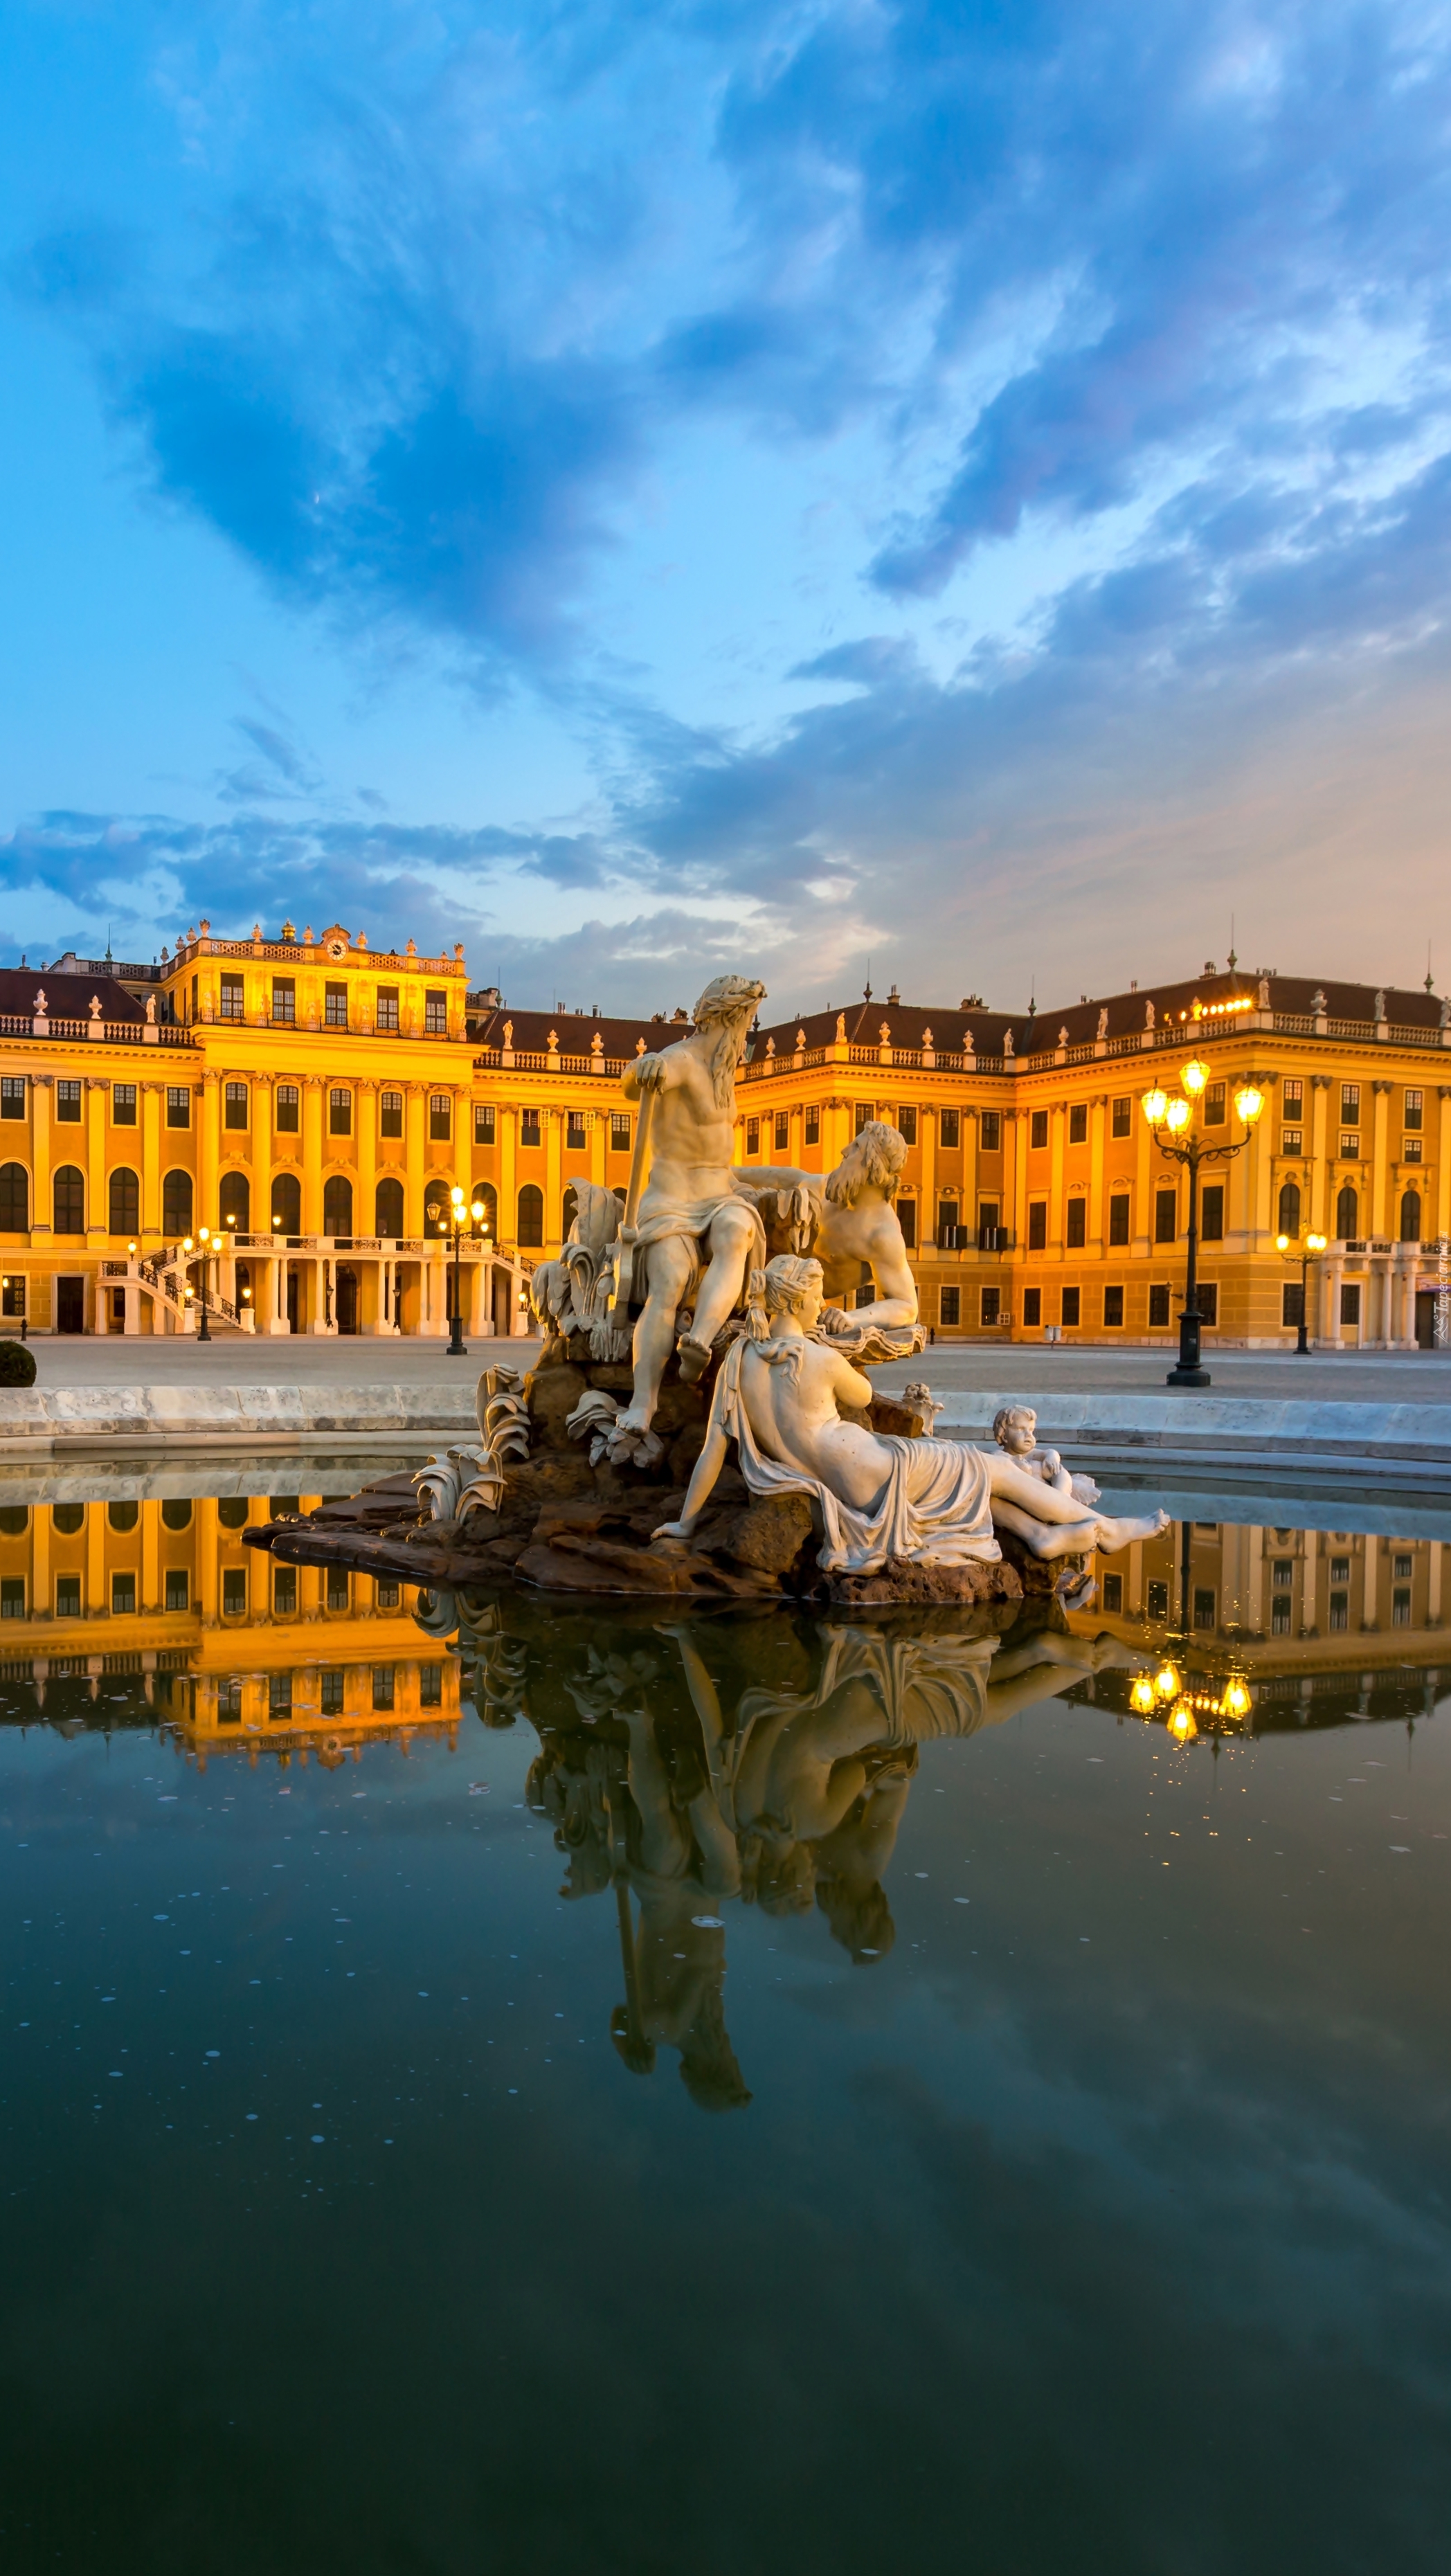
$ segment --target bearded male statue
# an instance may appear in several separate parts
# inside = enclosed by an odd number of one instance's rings
[[[858,1338],[868,1327],[900,1339],[904,1355],[921,1347],[925,1334],[917,1330],[920,1301],[895,1202],[908,1148],[899,1130],[883,1121],[870,1120],[855,1135],[832,1172],[824,1176],[781,1165],[738,1172],[737,1184],[757,1202],[771,1254],[810,1254],[822,1265],[826,1300],[821,1329],[838,1337]],[[856,1298],[863,1268],[870,1270],[875,1289],[872,1301],[846,1312],[847,1301]]]
[[[733,1167],[736,1069],[744,1058],[746,1036],[766,989],[757,981],[726,974],[711,981],[697,1003],[692,1033],[661,1051],[642,1055],[621,1077],[624,1095],[641,1104],[631,1196],[648,1147],[650,1176],[634,1211],[628,1205],[621,1241],[632,1268],[631,1302],[643,1301],[633,1335],[633,1402],[618,1418],[609,1441],[610,1455],[623,1458],[638,1450],[649,1430],[682,1309],[694,1309],[689,1328],[678,1339],[681,1377],[694,1382],[708,1365],[713,1343],[743,1295],[747,1270],[765,1259],[764,1232],[754,1203],[740,1192]]]

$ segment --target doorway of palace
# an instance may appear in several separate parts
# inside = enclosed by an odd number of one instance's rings
[[[85,1282],[83,1277],[59,1277],[56,1284],[56,1329],[58,1333],[83,1334],[85,1330]]]
[[[286,1311],[289,1331],[295,1334],[299,1329],[301,1280],[297,1265],[288,1264],[286,1278]]]
[[[495,1336],[506,1338],[510,1335],[511,1317],[512,1279],[509,1271],[497,1265],[492,1270],[492,1329]]]
[[[1435,1291],[1417,1290],[1415,1297],[1415,1337],[1417,1346],[1425,1351],[1436,1348],[1435,1331],[1437,1296]]]
[[[336,1322],[339,1335],[356,1335],[359,1331],[359,1281],[357,1271],[351,1265],[340,1265],[335,1272],[335,1294]]]

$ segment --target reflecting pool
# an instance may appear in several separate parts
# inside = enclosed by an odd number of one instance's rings
[[[1447,2009],[1451,1513],[1182,1493],[1166,1537],[1100,1566],[1098,1598],[1081,1611],[668,1614],[495,1593],[434,1599],[357,1574],[276,1565],[242,1535],[295,1497],[232,1468],[184,1495],[108,1472],[86,1495],[36,1482],[0,1504],[0,1849],[4,1849],[0,2529],[7,2566],[206,2571],[704,2570],[708,2576],[923,2562],[1035,2571],[1417,2570],[1443,2564],[1451,2358]],[[310,1461],[293,1469],[300,1502],[359,1480]]]

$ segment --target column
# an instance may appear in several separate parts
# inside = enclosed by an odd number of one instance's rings
[[[1135,1148],[1135,1165],[1133,1199],[1134,1229],[1131,1248],[1134,1256],[1147,1259],[1153,1252],[1152,1210],[1154,1185],[1151,1168],[1153,1134],[1136,1099]]]
[[[1391,1084],[1383,1079],[1373,1082],[1372,1163],[1370,1185],[1369,1223],[1366,1230],[1369,1237],[1383,1237],[1396,1231],[1389,1220],[1387,1205],[1388,1163],[1388,1130]],[[1381,1338],[1391,1339],[1388,1321]]]
[[[1377,1589],[1381,1543],[1374,1535],[1367,1535],[1364,1542],[1362,1627],[1367,1631],[1374,1631],[1378,1625]]]
[[[37,1072],[30,1080],[32,1176],[31,1247],[49,1249],[52,1242],[51,1146],[52,1076]]]
[[[52,1527],[50,1506],[36,1505],[31,1510],[31,1576],[30,1613],[31,1617],[48,1619],[54,1614],[50,1565],[50,1550]]]
[[[302,1085],[303,1151],[302,1174],[302,1231],[305,1236],[318,1236],[322,1231],[323,1082],[316,1074],[305,1076]]]
[[[106,1133],[110,1083],[103,1077],[85,1076],[87,1208],[87,1246],[94,1249],[104,1248],[108,1241],[109,1213],[106,1180]],[[105,1329],[102,1318],[97,1314],[97,1329]],[[97,1276],[97,1299],[104,1294]]]
[[[106,1505],[95,1501],[86,1508],[86,1564],[83,1615],[94,1617],[109,1612],[109,1604],[105,1576],[105,1539],[107,1523]]]
[[[1027,1155],[1024,1142],[1025,1122],[1015,1108],[1004,1110],[1005,1143],[1011,1139],[1011,1180],[1015,1260],[1020,1263],[1025,1256],[1027,1225]],[[1020,1303],[1016,1310],[1020,1320]]]
[[[491,1331],[491,1320],[488,1313],[487,1284],[489,1265],[485,1258],[477,1257],[464,1264],[462,1276],[468,1331],[471,1336],[485,1335]]]
[[[562,1242],[562,1136],[565,1111],[549,1105],[543,1110],[545,1154],[545,1183],[544,1248],[546,1255],[558,1255]]]
[[[1252,1527],[1245,1530],[1247,1562],[1245,1595],[1243,1613],[1244,1623],[1251,1636],[1263,1633],[1264,1615],[1263,1591],[1264,1585],[1264,1563],[1269,1534],[1263,1527]]]
[[[1323,1275],[1321,1333],[1319,1338],[1332,1348],[1343,1348],[1341,1318],[1341,1288],[1343,1280],[1344,1263],[1342,1258],[1332,1257],[1320,1264]]]
[[[311,1259],[311,1275],[310,1312],[308,1331],[310,1336],[333,1336],[336,1332],[335,1314],[331,1311],[333,1303],[324,1274],[331,1266],[321,1254]]]
[[[203,1073],[198,1164],[198,1194],[194,1225],[216,1229],[219,1221],[219,1187],[221,1084],[217,1071],[209,1067]]]
[[[1064,1258],[1064,1150],[1066,1122],[1064,1104],[1055,1101],[1050,1108],[1050,1162],[1048,1228],[1048,1259],[1060,1265]]]
[[[158,1612],[162,1606],[160,1579],[160,1500],[142,1500],[140,1507],[141,1537],[141,1574],[139,1607],[146,1614]]]
[[[963,1139],[963,1170],[960,1223],[970,1230],[969,1241],[975,1247],[976,1239],[979,1178],[980,1121],[975,1109],[970,1113],[964,1110],[960,1132]],[[975,1300],[976,1292],[975,1286],[970,1292]],[[964,1283],[964,1299],[969,1295]]]
[[[589,1146],[589,1178],[597,1185],[604,1186],[607,1180],[606,1163],[609,1112],[596,1109],[589,1113],[587,1131]]]
[[[1107,1105],[1107,1095],[1094,1096],[1090,1107],[1089,1136],[1090,1156],[1088,1206],[1086,1223],[1088,1244],[1101,1260],[1107,1252],[1103,1186]]]
[[[250,1099],[251,1122],[250,1136],[251,1227],[253,1231],[264,1234],[271,1232],[272,1140],[272,1093],[271,1076],[252,1077]],[[254,1304],[261,1310],[257,1285],[254,1279]]]
[[[424,1231],[424,1217],[426,1102],[426,1086],[417,1082],[407,1084],[405,1112],[406,1152],[404,1173],[405,1207],[405,1235],[413,1241],[421,1238]]]
[[[194,1503],[195,1561],[201,1625],[205,1628],[216,1626],[220,1613],[220,1529],[216,1499],[202,1498]]]
[[[355,1084],[355,1106],[358,1203],[354,1217],[355,1232],[372,1236],[376,1228],[377,1081],[365,1077]]]
[[[1328,1180],[1326,1154],[1330,1082],[1327,1076],[1318,1073],[1311,1078],[1310,1167],[1308,1175],[1308,1207],[1303,1221],[1308,1229],[1333,1234],[1328,1203]]]
[[[1306,1532],[1304,1538],[1304,1552],[1302,1564],[1301,1611],[1301,1635],[1312,1636],[1317,1633],[1317,1587],[1319,1540],[1316,1532]]]
[[[1128,1551],[1128,1577],[1126,1587],[1126,1606],[1128,1611],[1136,1616],[1142,1613],[1144,1593],[1143,1568],[1143,1542],[1133,1542]]]
[[[936,1248],[936,1155],[939,1111],[936,1105],[924,1107],[919,1120],[921,1192],[920,1250],[925,1253]]]
[[[161,1118],[163,1087],[158,1081],[146,1081],[140,1086],[141,1130],[141,1243],[143,1249],[156,1249],[162,1240],[162,1189]]]
[[[498,1212],[496,1241],[499,1247],[515,1244],[517,1234],[517,1156],[518,1112],[516,1108],[499,1105],[497,1113],[498,1157]]]

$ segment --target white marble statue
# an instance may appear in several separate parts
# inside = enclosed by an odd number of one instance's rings
[[[688,1383],[699,1377],[709,1361],[712,1344],[741,1297],[747,1270],[765,1252],[760,1220],[753,1203],[739,1192],[733,1168],[736,1069],[744,1057],[746,1034],[766,989],[757,981],[730,975],[714,979],[697,1002],[692,1033],[659,1052],[641,1054],[621,1078],[625,1096],[641,1103],[631,1198],[621,1238],[632,1268],[634,1301],[645,1290],[633,1341],[634,1376],[631,1406],[619,1417],[611,1443],[612,1457],[643,1454],[665,1367],[677,1341],[677,1320],[683,1309],[694,1308],[690,1328],[679,1336],[681,1375]],[[641,1194],[636,1186],[648,1149],[650,1174]]]
[[[853,1138],[835,1169],[825,1177],[786,1167],[766,1167],[736,1174],[738,1184],[759,1207],[770,1251],[812,1255],[823,1267],[825,1306],[821,1329],[845,1340],[858,1340],[865,1327],[899,1335],[904,1353],[920,1347],[921,1336],[908,1330],[918,1323],[919,1296],[894,1202],[908,1147],[897,1128],[872,1120]],[[841,1302],[855,1295],[863,1264],[871,1269],[875,1292],[872,1302],[847,1312]]]
[[[1001,1408],[993,1420],[993,1434],[995,1443],[1029,1472],[1036,1474],[1060,1492],[1074,1496],[1084,1505],[1097,1504],[1100,1488],[1091,1477],[1070,1474],[1063,1468],[1060,1452],[1037,1444],[1037,1418],[1034,1409],[1023,1404]]]
[[[750,1331],[733,1344],[718,1375],[705,1440],[680,1519],[655,1532],[652,1544],[688,1543],[735,1439],[741,1472],[753,1495],[803,1493],[811,1498],[824,1534],[818,1560],[826,1572],[873,1572],[893,1557],[921,1563],[994,1562],[1001,1555],[993,1523],[1011,1529],[1042,1559],[1120,1548],[1158,1534],[1168,1523],[1164,1513],[1122,1520],[1091,1511],[1001,1451],[986,1452],[963,1443],[875,1434],[842,1413],[860,1414],[872,1401],[871,1385],[842,1353],[818,1335],[824,1278],[818,1261],[777,1256],[751,1280]]]

